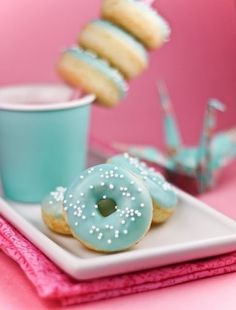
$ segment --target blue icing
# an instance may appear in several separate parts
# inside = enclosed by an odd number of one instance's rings
[[[92,66],[97,70],[101,72],[105,75],[116,84],[120,94],[121,99],[122,98],[126,95],[128,87],[122,75],[115,69],[111,67],[108,63],[101,59],[95,54],[84,50],[79,47],[72,47],[64,52],[68,52],[74,56],[77,57],[88,64]]]
[[[156,19],[157,22],[161,28],[165,37],[168,38],[171,32],[169,25],[166,20],[162,17],[149,5],[143,1],[141,0],[129,0],[127,1],[131,3],[134,5],[144,12],[145,12]]]
[[[98,20],[94,21],[94,24],[104,28],[114,33],[119,36],[135,49],[138,50],[141,55],[147,60],[148,56],[146,50],[143,45],[139,42],[132,36],[128,33],[112,23],[104,20]]]
[[[140,239],[141,239],[148,230],[152,219],[152,200],[143,182],[131,173],[115,166],[111,164],[103,164],[88,169],[80,175],[68,190],[65,196],[64,210],[66,214],[69,225],[75,236],[90,248],[101,251],[110,252],[120,251],[128,248],[133,245]],[[105,199],[110,199],[116,203],[115,212],[106,217],[101,214],[98,207],[99,202]]]
[[[173,208],[177,203],[177,196],[174,189],[172,187],[165,179],[162,175],[158,173],[153,169],[148,167],[145,163],[141,162],[136,158],[130,156],[126,153],[127,154],[118,155],[113,157],[109,159],[109,163],[110,162],[123,168],[131,171],[141,177],[150,192],[152,198],[160,207],[165,208]]]
[[[66,191],[66,188],[61,187],[57,187],[56,190],[51,192],[42,202],[42,209],[46,214],[50,215],[55,218],[60,219],[64,219],[63,211],[63,207],[64,195]]]

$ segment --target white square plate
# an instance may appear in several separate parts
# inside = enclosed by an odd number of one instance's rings
[[[85,248],[75,238],[60,236],[50,231],[43,222],[41,216],[41,210],[39,205],[25,205],[7,202],[0,198],[0,213],[10,222],[27,238],[57,265],[68,274],[77,279],[82,280],[90,279],[131,272],[139,270],[146,269],[212,256],[229,252],[236,250],[236,223],[231,219],[216,211],[202,202],[180,190],[176,189],[179,198],[179,202],[175,213],[167,223],[157,226],[153,226],[142,241],[128,251],[112,254],[102,254],[91,251]],[[104,154],[95,152],[90,152],[89,159],[89,166],[100,163],[105,161]]]
[[[95,278],[124,273],[166,265],[220,254],[236,250],[236,223],[232,220],[214,210],[205,204],[191,196],[177,189],[179,200],[176,212],[173,216],[166,224],[152,227],[144,239],[137,245],[128,251],[114,254],[100,254],[89,250],[83,247],[80,242],[71,237],[66,237],[55,234],[46,227],[41,218],[41,211],[39,205],[21,205],[4,201],[0,198],[0,213],[57,265],[63,270],[74,278],[82,280]]]

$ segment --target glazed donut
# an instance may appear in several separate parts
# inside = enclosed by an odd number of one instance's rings
[[[153,9],[147,4],[142,1],[132,0],[104,0],[102,6],[102,10],[101,14],[103,18],[108,20],[114,23],[123,28],[139,39],[144,45],[151,49],[160,47],[163,43],[169,39],[170,32],[170,28],[167,22]]]
[[[71,235],[71,232],[69,227],[66,221],[65,222],[63,207],[64,195],[66,191],[66,188],[62,187],[57,187],[55,191],[51,192],[42,202],[41,205],[41,209],[42,217],[46,225],[54,232],[61,234],[67,235]]]
[[[127,249],[139,242],[149,230],[152,219],[152,201],[149,193],[142,181],[133,174],[120,168],[110,164],[104,164],[90,168],[83,172],[67,191],[65,196],[64,207],[65,215],[73,235],[84,245],[93,250],[101,252],[115,252]]]
[[[84,27],[80,33],[79,37],[78,42],[82,47],[93,52],[97,54],[108,61],[122,73],[128,80],[137,76],[147,67],[148,61],[147,53],[145,49],[141,43],[140,43],[132,36],[125,31],[110,22],[103,20],[98,20],[91,23]]]
[[[125,154],[114,156],[107,161],[110,163],[131,171],[138,176],[143,180],[146,186],[149,191],[153,201],[153,217],[152,221],[157,224],[165,222],[171,216],[174,211],[177,204],[177,197],[176,193],[174,189],[165,179],[161,174],[157,172],[153,169],[148,167],[144,162],[140,162],[137,158],[132,157],[126,153]]]
[[[117,70],[113,68],[106,62],[100,59],[93,53],[84,50],[79,47],[72,47],[64,52],[58,63],[58,71],[65,81],[76,88],[80,88],[89,93],[95,94],[97,98],[97,102],[107,107],[113,107],[126,95],[127,89],[127,85],[122,75]]]

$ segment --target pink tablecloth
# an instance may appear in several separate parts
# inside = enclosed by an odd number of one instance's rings
[[[228,273],[236,271],[236,252],[218,257],[161,268],[124,275],[115,276],[96,280],[81,282],[72,279],[61,271],[27,240],[8,224],[4,219],[0,218],[0,246],[4,252],[18,263],[26,275],[35,287],[40,297],[48,299],[55,299],[64,304],[72,304],[98,300],[156,289],[204,278]]]

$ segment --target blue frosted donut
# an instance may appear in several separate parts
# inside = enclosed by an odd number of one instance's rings
[[[48,195],[43,200],[41,204],[41,209],[42,217],[46,225],[54,232],[61,234],[67,235],[71,235],[71,232],[69,227],[65,219],[63,209],[63,205],[64,197],[66,190],[66,188],[59,186],[61,187],[58,187]]]
[[[66,82],[72,86],[83,90],[89,93],[96,94],[97,102],[108,107],[114,107],[122,99],[126,96],[128,89],[126,81],[119,71],[111,66],[104,60],[98,57],[96,54],[76,46],[77,47],[72,47],[64,51],[58,63],[58,72]]]
[[[131,173],[111,164],[103,164],[88,169],[82,173],[79,177],[67,191],[65,196],[64,205],[64,210],[67,221],[74,236],[90,249],[103,252],[114,252],[124,250],[136,244],[149,230],[152,219],[152,201],[149,193],[141,180]]]
[[[144,182],[150,192],[153,202],[153,223],[160,223],[164,222],[168,219],[175,209],[177,202],[177,197],[176,193],[174,189],[165,179],[160,173],[156,172],[153,168],[149,168],[145,163],[140,161],[136,158],[130,156],[130,155],[127,153],[115,156],[109,159],[109,163],[114,164],[122,168],[127,169],[131,171],[140,177]]]

